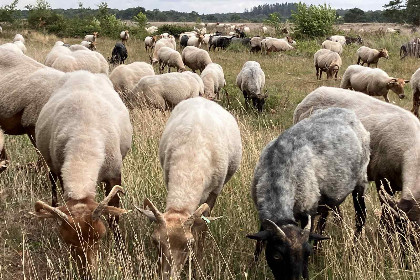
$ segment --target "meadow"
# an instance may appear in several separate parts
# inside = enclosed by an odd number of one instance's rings
[[[257,214],[249,191],[254,169],[262,150],[268,142],[292,125],[292,118],[295,107],[310,92],[321,85],[339,87],[340,80],[328,80],[317,81],[313,64],[313,54],[320,48],[321,40],[298,41],[296,50],[285,53],[273,53],[269,55],[252,54],[240,47],[210,53],[212,60],[223,67],[227,84],[226,89],[230,97],[230,102],[222,95],[220,103],[235,116],[240,128],[243,146],[243,156],[240,169],[225,186],[211,215],[224,217],[209,224],[209,233],[204,250],[204,267],[196,268],[194,257],[191,261],[192,268],[198,270],[199,279],[274,279],[263,256],[255,267],[251,265],[255,245],[254,241],[247,239],[246,235],[258,231],[259,225]],[[38,157],[27,136],[6,136],[6,147],[12,164],[0,176],[0,279],[79,279],[68,248],[59,237],[54,220],[40,220],[29,214],[38,199],[51,203],[51,192],[47,168],[36,171],[26,167],[26,163],[35,162]],[[133,207],[142,207],[144,198],[149,198],[162,212],[165,208],[166,191],[158,156],[159,141],[170,112],[162,112],[145,108],[137,108],[130,113],[134,131],[132,148],[124,161],[122,185],[126,191],[126,195],[121,197],[122,208],[133,210],[121,218],[119,225],[125,243],[118,247],[110,230],[101,242],[97,269],[93,273],[95,279],[159,279],[157,259],[157,254],[150,237],[154,226]],[[379,228],[379,217],[381,209],[375,186],[371,182],[366,193],[367,223],[362,237],[357,243],[353,243],[354,213],[351,197],[342,205],[343,221],[329,217],[325,234],[331,237],[310,259],[310,279],[420,279],[420,252],[410,247],[405,248],[408,268],[400,264],[401,250],[396,236],[390,241],[385,239],[383,230]],[[377,48],[388,48],[390,60],[380,59],[379,66],[391,76],[409,79],[420,65],[420,60],[413,58],[399,59],[399,46],[416,35],[381,34],[365,33],[362,37],[366,46]],[[269,96],[262,114],[244,108],[244,98],[234,82],[243,64],[249,60],[259,61],[266,76],[266,87]],[[60,39],[68,43],[80,43],[81,39],[63,38],[32,32],[19,30],[3,32],[0,36],[0,44],[11,41],[15,33],[22,33],[26,39],[27,55],[42,63],[55,42]],[[150,61],[142,40],[130,39],[127,44],[129,57],[127,62]],[[347,66],[355,63],[358,45],[346,46],[342,56],[343,66],[339,73],[340,78]],[[395,93],[389,92],[390,101],[410,111],[412,104],[412,91],[408,85],[405,90],[406,98],[400,101]],[[108,58],[117,39],[98,37],[97,50]],[[98,186],[98,202],[103,196],[103,190]],[[188,272],[181,277],[188,280]]]

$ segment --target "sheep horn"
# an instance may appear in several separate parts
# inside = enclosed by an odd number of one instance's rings
[[[309,232],[310,232],[311,228],[311,217],[312,216],[308,215],[308,222],[304,229],[302,230]]]
[[[196,219],[200,219],[204,212],[209,212],[210,210],[210,208],[208,204],[207,203],[203,203],[200,207],[198,207],[196,211],[183,223],[183,226],[188,228],[192,227]]]
[[[164,224],[165,222],[165,220],[162,213],[160,212],[148,198],[145,198],[143,208],[146,209],[146,207],[150,208],[150,209],[156,218],[156,221],[161,224]]]
[[[116,195],[120,192],[120,193],[124,194],[124,191],[122,187],[120,186],[114,186],[110,192],[104,199],[103,201],[99,203],[95,210],[94,210],[92,214],[92,218],[93,220],[97,220],[101,217],[102,213],[108,205],[109,201]]]
[[[52,214],[63,221],[68,223],[69,219],[67,215],[56,207],[53,207],[42,201],[37,201],[35,204],[35,215],[40,214],[41,214],[41,210],[44,210]]]
[[[283,230],[272,221],[268,219],[265,219],[262,224],[264,228],[268,229],[269,230],[274,231],[274,233],[284,241],[287,241],[288,239],[286,235]]]

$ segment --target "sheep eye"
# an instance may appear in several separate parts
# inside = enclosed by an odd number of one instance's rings
[[[272,257],[276,260],[280,260],[281,258],[281,256],[277,254],[276,254]]]

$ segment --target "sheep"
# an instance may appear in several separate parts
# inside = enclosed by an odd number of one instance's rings
[[[7,156],[4,145],[4,134],[2,130],[0,128],[0,173],[1,173],[5,170],[6,170],[9,164],[8,156]]]
[[[169,38],[170,34],[169,36],[169,33],[165,32],[166,33],[163,33],[159,36],[162,38],[166,38],[164,39]]]
[[[144,29],[150,34],[156,33],[158,31],[158,27],[154,26],[151,26]]]
[[[144,41],[145,43],[145,47],[147,53],[149,50],[153,50],[154,47],[156,42],[156,36],[147,36]]]
[[[207,46],[209,45],[210,36],[212,35],[208,34],[204,34],[204,37],[202,43]]]
[[[250,33],[250,28],[246,26],[243,28],[243,32],[248,33]]]
[[[0,45],[0,49],[6,49],[12,51],[17,54],[23,54],[23,52],[22,48],[20,48],[18,44],[12,43],[7,43]],[[19,42],[21,41],[17,41],[15,42]]]
[[[23,43],[25,43],[25,39],[24,38],[21,34],[16,34],[14,37],[13,42],[20,41]]]
[[[187,42],[187,46],[193,46],[198,48],[200,47],[204,37],[203,35],[199,35],[198,37],[194,36],[195,37],[190,37]]]
[[[265,49],[266,53],[273,52],[285,51],[294,49],[294,48],[287,40],[283,39],[280,39],[273,38],[265,40]]]
[[[182,52],[182,59],[185,65],[192,69],[193,73],[194,72],[198,69],[201,73],[203,71],[208,64],[212,63],[212,61],[207,51],[191,46],[186,46]]]
[[[127,30],[123,31],[121,31],[120,36],[120,38],[123,44],[125,45],[129,38],[129,31]]]
[[[363,44],[363,41],[361,37],[360,36],[354,37],[345,36],[346,41],[346,45],[349,45],[353,43]]]
[[[327,76],[327,80],[333,77],[334,76],[336,80],[337,78],[338,72],[342,65],[342,61],[340,55],[337,53],[327,49],[319,49],[314,55],[314,65],[316,69],[316,75],[317,79],[321,80],[322,72],[326,72]]]
[[[54,46],[50,52],[47,56],[45,61],[45,65],[56,69],[65,72],[70,72],[80,70],[87,70],[93,73],[103,73],[108,74],[109,68],[107,61],[105,59],[99,52],[86,50],[83,49],[81,50],[78,49],[74,51],[70,48],[63,46]]]
[[[333,35],[326,39],[334,42],[339,42],[343,47],[346,43],[346,37],[341,35]]]
[[[367,183],[367,170],[370,152],[369,147],[370,137],[355,113],[350,110],[339,108],[330,108],[323,110],[319,110],[307,119],[301,121],[285,131],[265,147],[255,169],[251,189],[252,198],[257,209],[261,223],[261,231],[247,237],[258,241],[255,256],[256,261],[260,253],[261,243],[266,243],[266,260],[276,279],[309,279],[308,270],[308,259],[311,250],[308,241],[313,240],[318,241],[326,238],[317,234],[311,233],[311,225],[316,214],[321,214],[322,221],[318,226],[320,235],[325,227],[325,221],[328,215],[328,208],[337,207],[352,193],[356,216],[356,237],[360,234],[365,223],[366,215],[366,209],[364,199],[364,193]]]
[[[85,47],[89,49],[90,50],[96,50],[96,42],[84,41],[86,40],[82,41],[81,41],[80,45]]]
[[[236,81],[237,86],[239,87],[243,94],[245,99],[245,104],[247,108],[250,99],[251,99],[255,108],[260,112],[262,112],[263,107],[265,100],[268,96],[262,92],[265,85],[265,75],[259,63],[255,61],[247,61],[243,66],[240,72],[237,76]]]
[[[405,97],[404,92],[404,85],[410,81],[398,78],[389,77],[386,72],[378,68],[374,69],[358,65],[350,65],[346,70],[342,78],[340,87],[346,89],[353,89],[357,91],[365,93],[371,96],[383,96],[384,100],[389,103],[388,95],[388,91],[391,90],[397,94],[400,99],[403,99]]]
[[[246,38],[241,38],[233,37],[231,40],[231,44],[236,44],[240,45],[239,44],[244,46],[249,47],[250,45],[251,38],[245,37]]]
[[[156,42],[155,45],[153,55],[154,56],[150,56],[149,54],[150,61],[152,65],[158,63],[158,57],[157,53],[161,47],[169,47],[175,50],[176,50],[176,43],[174,37],[166,39],[161,39]]]
[[[157,53],[158,56],[160,73],[164,73],[163,72],[164,69],[167,65],[169,74],[171,67],[174,67],[180,72],[186,71],[181,55],[179,52],[168,47],[161,47]]]
[[[416,71],[412,76],[410,80],[411,85],[413,94],[413,106],[411,110],[412,113],[417,117],[419,117],[419,112],[418,114],[420,103],[420,68],[416,70]]]
[[[128,56],[127,50],[124,44],[119,42],[117,42],[113,48],[111,57],[109,60],[110,64],[124,64]]]
[[[185,34],[181,36],[180,37],[180,41],[179,39],[180,47],[181,48],[185,48],[187,46],[189,38],[191,38],[187,35]]]
[[[263,34],[268,33],[268,28],[264,26],[262,26],[262,29],[261,27]]]
[[[262,41],[263,39],[261,37],[257,36],[258,37],[252,37],[250,41],[251,48],[250,51],[253,52],[257,52],[261,51]]]
[[[93,32],[93,34],[89,35],[85,35],[84,40],[84,41],[95,42],[96,42],[96,38],[98,37],[98,32]]]
[[[142,78],[132,91],[133,97],[132,105],[136,102],[136,98],[150,106],[162,110],[169,110],[182,101],[189,98],[196,97],[203,94],[204,87],[200,77],[196,74],[187,71],[183,73],[175,72],[152,76],[147,76]]]
[[[292,121],[296,123],[318,109],[337,107],[345,108],[354,111],[370,135],[371,158],[368,168],[368,180],[375,182],[378,192],[380,192],[382,183],[386,192],[393,196],[397,190],[402,192],[399,203],[391,205],[396,209],[402,209],[411,221],[420,223],[420,188],[420,163],[417,155],[420,154],[420,121],[408,111],[395,105],[378,100],[365,94],[338,88],[320,87],[305,97],[301,103],[296,107]],[[384,214],[381,220],[385,219]]]
[[[210,37],[208,47],[209,45],[209,51],[210,51],[212,47],[215,51],[216,49],[217,48],[225,50],[230,44],[233,37],[234,36],[229,37],[217,35],[216,36],[212,36]]]
[[[219,99],[219,93],[222,88],[226,86],[226,82],[224,76],[223,68],[218,64],[214,63],[209,63],[206,67],[201,74],[201,78],[203,82],[204,86],[204,96],[212,100],[217,99]]]
[[[402,59],[406,57],[407,56],[420,57],[420,38],[415,38],[404,44],[400,47],[400,59]]]
[[[328,49],[337,53],[341,55],[343,50],[343,49],[342,45],[338,42],[334,42],[329,40],[327,40],[322,43],[322,48],[327,49]]]
[[[125,65],[119,65],[113,70],[109,76],[110,79],[113,84],[115,90],[119,93],[121,98],[128,108],[132,108],[130,102],[130,98],[131,92],[136,85],[142,78],[146,76],[155,75],[153,68],[151,65],[144,62],[135,62]]]
[[[80,44],[78,44],[70,45],[66,44],[61,45],[67,47],[72,51],[83,50],[88,51],[86,50],[90,50],[90,49]],[[93,44],[92,42],[91,44]]]
[[[50,177],[53,185],[59,180],[63,189],[65,204],[59,207],[53,207],[42,201],[35,202],[35,216],[41,218],[55,218],[61,221],[59,231],[62,238],[71,247],[71,251],[80,271],[84,272],[89,270],[89,266],[95,266],[96,255],[99,246],[98,241],[105,235],[106,229],[101,219],[102,215],[118,216],[128,212],[119,207],[119,199],[116,194],[124,190],[120,187],[122,162],[132,144],[132,130],[128,110],[114,90],[110,81],[107,77],[101,74],[93,74],[86,71],[79,71],[72,74],[59,89],[50,98],[41,111],[35,127],[36,141],[39,150],[50,169]],[[106,198],[100,203],[95,202],[97,182],[105,182]]]
[[[358,59],[356,64],[364,65],[366,62],[369,68],[371,64],[375,64],[377,68],[379,59],[382,57],[389,59],[388,51],[386,49],[382,49],[376,50],[378,49],[373,49],[363,46],[357,50]],[[359,63],[362,62],[361,64]]]
[[[188,248],[192,245],[199,264],[202,260],[202,253],[204,249],[205,235],[207,227],[201,217],[209,215],[215,204],[217,198],[223,187],[231,178],[239,167],[242,156],[242,147],[239,127],[234,117],[218,104],[200,97],[196,97],[183,101],[176,106],[167,123],[159,145],[159,156],[164,175],[164,180],[168,191],[166,201],[166,213],[161,213],[147,197],[144,202],[144,209],[137,208],[142,214],[155,223],[154,232],[152,236],[158,250],[162,254],[161,261],[162,279],[178,279],[189,254]]]

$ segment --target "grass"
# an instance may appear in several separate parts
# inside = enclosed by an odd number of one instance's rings
[[[212,214],[223,218],[211,223],[209,227],[211,233],[204,248],[206,260],[201,279],[273,279],[272,275],[263,258],[256,267],[249,267],[255,243],[245,238],[246,234],[256,232],[259,227],[257,215],[249,190],[254,168],[265,145],[291,125],[293,112],[298,103],[311,91],[322,85],[339,87],[339,81],[316,81],[312,55],[319,48],[321,41],[312,40],[298,43],[296,50],[285,53],[273,53],[269,55],[252,54],[239,49],[211,52],[211,59],[223,67],[231,101],[229,105],[223,98],[222,103],[236,118],[240,126],[243,146],[243,157],[240,169],[226,185],[219,198]],[[35,151],[26,136],[6,136],[6,147],[11,158],[11,165],[0,177],[0,279],[78,279],[68,247],[62,242],[56,230],[56,222],[51,220],[40,221],[27,214],[39,198],[50,203],[50,186],[46,170],[37,173],[18,167],[38,159]],[[342,208],[343,222],[338,222],[330,217],[325,234],[331,236],[331,240],[323,242],[323,246],[310,260],[310,279],[420,279],[420,252],[411,247],[405,248],[409,266],[408,270],[403,268],[400,261],[401,250],[395,235],[388,241],[383,231],[378,228],[381,207],[373,183],[368,189],[366,197],[368,218],[364,234],[359,243],[353,244],[354,213],[351,198],[346,200]],[[165,207],[166,191],[157,154],[160,137],[170,114],[139,108],[131,112],[134,135],[132,149],[124,161],[122,186],[127,190],[127,195],[122,198],[122,207],[134,210],[134,205],[141,206],[145,197],[150,198],[162,212]],[[159,279],[156,253],[151,241],[152,224],[135,210],[120,219],[120,227],[125,241],[123,249],[117,247],[110,232],[102,241],[97,269],[94,273],[96,279]],[[266,75],[266,87],[269,95],[264,112],[259,114],[243,108],[243,96],[235,84],[236,76],[247,60],[259,61]],[[390,60],[379,60],[379,66],[391,75],[408,79],[420,65],[420,60],[411,58],[399,60],[399,45],[409,39],[402,35],[386,35],[364,34],[365,45],[378,48],[385,47],[390,51]],[[21,31],[27,39],[28,55],[41,63],[58,38],[33,32]],[[142,41],[128,40],[128,63],[149,60]],[[411,109],[412,91],[408,86],[405,91],[406,99],[399,100],[395,94],[390,93],[390,101],[404,108]],[[98,51],[108,58],[116,41],[108,38],[98,38]],[[343,70],[356,61],[355,52],[359,46],[345,46],[343,56]],[[16,32],[4,32],[0,37],[0,43],[10,42]],[[66,39],[66,43],[80,43],[80,39]],[[98,188],[101,198],[104,193]]]

